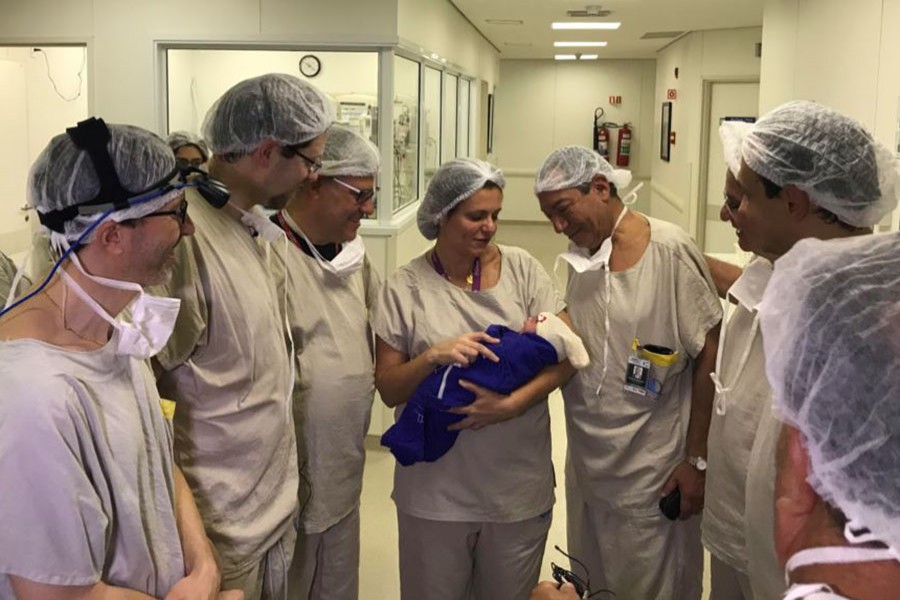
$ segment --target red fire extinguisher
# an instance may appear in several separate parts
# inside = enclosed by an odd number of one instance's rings
[[[593,144],[594,150],[598,152],[604,159],[608,160],[609,156],[609,131],[605,125],[601,120],[605,112],[602,107],[598,107],[595,111],[594,115],[593,138]]]
[[[620,129],[618,135],[618,146],[616,156],[616,165],[620,167],[626,167],[629,165],[632,137],[632,133],[628,124],[624,124]]]

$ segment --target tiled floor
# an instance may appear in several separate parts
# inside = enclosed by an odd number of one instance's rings
[[[396,513],[390,494],[392,486],[394,459],[387,450],[379,446],[376,438],[368,438],[367,443],[368,450],[361,504],[361,530],[360,600],[399,600],[399,586]],[[551,529],[549,533],[542,572],[542,579],[550,579],[550,560],[560,562],[561,557],[552,547],[558,544],[564,549],[566,545],[565,529],[566,513],[564,490],[564,461],[566,449],[565,429],[561,395],[558,391],[550,396],[551,427],[553,446],[552,455],[557,477],[556,502]],[[704,600],[708,597],[708,559],[704,587]]]

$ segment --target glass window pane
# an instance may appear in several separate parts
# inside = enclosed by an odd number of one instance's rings
[[[441,71],[426,66],[424,77],[424,124],[423,131],[425,138],[424,142],[425,146],[424,150],[425,160],[424,169],[425,185],[427,186],[433,174],[440,164],[441,134]]]
[[[445,74],[444,79],[442,121],[441,135],[442,133],[442,163],[456,157],[457,137],[457,109],[458,77],[454,75]]]
[[[457,155],[462,157],[469,156],[469,118],[470,94],[469,90],[470,86],[470,82],[464,78],[459,81],[457,132]]]
[[[394,211],[417,199],[418,167],[419,81],[420,74],[419,63],[396,55],[394,61],[393,152],[393,168],[394,172],[393,189],[394,200],[393,205]]]

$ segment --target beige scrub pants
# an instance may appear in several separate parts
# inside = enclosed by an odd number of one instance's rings
[[[700,536],[701,519],[696,515],[687,520],[670,521],[654,506],[644,511],[625,511],[610,510],[585,504],[573,484],[567,484],[567,523],[568,553],[584,563],[589,574],[591,593],[605,588],[615,593],[616,600],[700,600],[702,588],[703,558]],[[580,576],[584,575],[580,567],[573,565],[571,569]]]
[[[710,600],[754,600],[748,575],[731,566],[711,553],[710,558],[711,587]]]
[[[249,570],[237,574],[223,573],[221,586],[222,590],[241,589],[244,593],[244,600],[289,600],[288,589],[288,572],[291,562],[295,544],[296,534],[295,528],[291,525],[281,539],[268,550],[260,561],[251,566]]]
[[[544,549],[552,518],[552,511],[528,520],[510,523],[438,521],[418,518],[398,510],[401,600],[528,600],[531,591],[538,581]]]
[[[357,507],[336,524],[321,533],[313,534],[299,532],[294,552],[294,559],[289,572],[289,592],[290,600],[357,600],[359,596],[360,526],[360,516],[359,507]]]

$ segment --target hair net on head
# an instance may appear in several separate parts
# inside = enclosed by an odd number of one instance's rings
[[[742,149],[743,160],[754,172],[780,186],[794,185],[807,193],[814,204],[835,214],[841,221],[854,226],[869,227],[877,223],[897,205],[898,187],[898,165],[889,150],[875,140],[858,122],[821,105],[807,101],[793,101],[778,107],[761,118],[751,129],[745,138]]]
[[[438,169],[431,180],[417,212],[417,222],[419,230],[426,239],[432,240],[437,238],[441,219],[460,203],[473,195],[490,182],[501,188],[505,188],[505,179],[500,169],[484,161],[472,158],[459,158],[444,163]]]
[[[741,165],[741,156],[743,140],[754,124],[742,121],[723,121],[720,125],[718,130],[720,139],[723,147],[723,156],[728,169],[737,178]]]
[[[897,259],[900,233],[826,241],[806,239],[777,261],[759,310],[768,378],[773,387],[775,407],[783,419],[804,434],[810,459],[810,483],[822,498],[896,551],[900,550],[900,371],[900,263]]]
[[[325,148],[320,159],[323,165],[319,172],[320,176],[335,177],[333,176],[364,177],[377,175],[380,159],[377,147],[373,143],[354,131],[341,125],[334,125],[329,128]]]
[[[195,146],[201,153],[204,160],[208,160],[209,156],[209,149],[206,143],[198,136],[186,131],[176,131],[169,134],[166,140],[173,152],[177,152],[178,149],[184,146],[189,145]]]
[[[536,177],[534,191],[536,195],[546,192],[573,188],[593,180],[596,175],[602,175],[620,190],[626,188],[631,182],[632,176],[631,171],[614,168],[594,150],[579,146],[565,146],[554,151],[545,159]]]
[[[59,134],[52,139],[33,164],[28,176],[28,203],[40,213],[46,213],[85,203],[94,199],[101,191],[100,181],[87,151],[77,147],[68,134]],[[175,168],[175,159],[171,149],[163,140],[153,133],[135,126],[109,124],[110,138],[107,148],[121,185],[136,196],[162,182]],[[156,199],[109,215],[108,219],[119,221],[137,218],[156,211],[182,193],[176,190]],[[65,223],[65,238],[75,240],[92,224],[100,218],[101,214],[79,215]]]
[[[315,138],[325,132],[334,120],[334,104],[324,93],[314,86],[294,76],[283,74],[268,74],[242,81],[229,89],[212,105],[203,122],[202,133],[214,154],[248,154],[265,140],[273,140],[284,145],[302,144]]]

